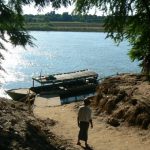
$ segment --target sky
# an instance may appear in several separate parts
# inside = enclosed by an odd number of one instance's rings
[[[42,9],[43,10],[38,10],[38,8],[35,8],[34,5],[29,5],[31,6],[23,6],[23,10],[24,14],[34,14],[32,15],[41,14],[45,14],[49,12],[54,11],[58,14],[62,14],[64,12],[68,12],[70,15],[74,9],[74,6],[70,6],[66,8],[64,7],[62,7],[56,10],[55,8],[55,10],[50,6],[48,6]],[[97,10],[95,12],[95,9],[91,9],[89,12],[89,14],[93,14],[91,15],[95,14],[98,15],[102,15],[102,13],[101,12]]]
[[[63,7],[57,10],[55,10],[50,6],[48,6],[40,10],[37,9],[39,8],[35,8],[34,5],[29,5],[31,6],[24,6],[23,9],[24,14],[34,14],[32,15],[41,14],[45,14],[49,12],[54,11],[59,14],[62,14],[64,12],[69,12],[67,13],[71,14],[74,8],[73,6],[69,6],[68,8]]]

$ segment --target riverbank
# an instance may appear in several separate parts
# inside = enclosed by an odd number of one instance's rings
[[[149,149],[150,141],[150,115],[149,111],[150,103],[150,83],[145,76],[140,75],[128,74],[122,74],[114,77],[110,77],[102,81],[98,88],[97,96],[92,99],[92,104],[94,128],[89,130],[89,143],[93,150],[134,150],[132,149],[141,150],[145,150]],[[55,107],[38,106],[34,106],[33,112],[32,116],[28,111],[28,107],[21,103],[11,102],[0,100],[1,110],[0,114],[1,116],[1,137],[5,140],[0,141],[0,148],[25,149],[25,147],[28,149],[37,149],[44,145],[43,150],[44,148],[55,149],[74,150],[76,149],[81,150],[85,149],[82,142],[82,147],[76,145],[79,128],[77,126],[76,118],[78,109],[83,103],[83,101]]]
[[[93,118],[94,128],[89,130],[89,144],[92,148],[90,149],[97,150],[134,150],[132,149],[141,150],[145,150],[149,149],[150,141],[150,115],[149,111],[150,93],[150,85],[148,81],[145,76],[130,74],[122,74],[117,76],[108,78],[102,81],[98,89],[98,95],[92,99]],[[74,145],[76,145],[78,133],[79,129],[76,122],[78,108],[84,103],[82,101],[77,103],[72,103],[70,104],[52,108],[46,108],[35,107],[34,111],[34,115],[42,119],[50,118],[55,120],[59,123],[52,127],[52,132],[59,136],[60,138],[65,139],[69,141]],[[78,149],[84,149],[84,143],[82,143],[82,146],[77,146]]]
[[[36,31],[64,31],[81,32],[104,32],[104,28],[102,23],[96,23],[80,22],[58,22],[52,21],[50,22],[43,22],[27,23],[26,22],[25,27],[27,30]]]
[[[89,128],[89,138],[88,142],[92,150],[147,150],[149,149],[150,139],[150,134],[149,130],[142,130],[141,128],[137,128],[133,126],[121,126],[115,127],[108,124],[104,115],[102,114],[98,116],[96,114],[93,108],[94,115],[93,113],[93,122],[94,126],[93,129]],[[81,142],[81,146],[76,145],[79,128],[78,128],[76,119],[77,115],[77,111],[79,106],[82,105],[82,102],[76,102],[78,103],[73,103],[66,105],[61,106],[52,108],[35,108],[34,113],[36,116],[42,119],[46,119],[48,117],[53,119],[57,121],[57,124],[51,128],[51,131],[59,137],[68,141],[74,145],[78,150],[82,150],[85,149],[84,144],[84,142]]]
[[[65,150],[75,150],[75,148],[66,140],[58,138],[58,136],[51,132],[51,127],[58,123],[57,122],[51,119],[40,120],[40,119],[35,117],[33,113],[31,113],[27,106],[24,103],[18,102],[13,101],[2,98],[0,100],[0,149],[3,150],[32,150]]]

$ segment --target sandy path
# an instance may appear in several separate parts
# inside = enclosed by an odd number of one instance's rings
[[[141,130],[136,128],[120,127],[115,128],[110,126],[105,123],[101,117],[98,117],[94,116],[93,119],[94,124],[94,128],[93,129],[89,129],[89,143],[93,148],[95,150],[150,150],[150,135],[149,130]],[[76,121],[77,113],[74,108],[75,104],[76,103],[72,103],[72,104],[54,107],[36,107],[34,108],[34,112],[35,116],[40,118],[43,119],[50,118],[55,120],[59,122],[53,127],[51,129],[54,133],[64,139],[66,139],[73,143],[77,148],[82,149],[81,147],[76,145],[77,138],[78,132],[77,122]]]

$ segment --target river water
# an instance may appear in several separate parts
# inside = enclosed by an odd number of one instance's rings
[[[2,65],[5,69],[6,73],[1,71],[0,79],[1,83],[0,92],[0,96],[6,96],[3,89],[9,89],[23,87],[32,87],[32,78],[33,76],[49,74],[65,72],[74,71],[84,69],[89,69],[94,71],[98,73],[100,78],[118,73],[132,72],[133,73],[141,71],[138,66],[138,62],[131,62],[127,54],[130,48],[129,43],[126,41],[122,42],[118,47],[111,39],[105,39],[106,35],[105,33],[93,32],[57,32],[33,31],[29,33],[37,40],[32,41],[37,45],[33,47],[26,46],[26,50],[21,47],[13,47],[7,44],[7,49],[8,47],[9,52],[3,52],[5,59],[2,63]]]

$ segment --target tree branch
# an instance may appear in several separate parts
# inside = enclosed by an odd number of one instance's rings
[[[150,10],[149,6],[147,2],[147,0],[143,0],[143,3],[145,7],[148,14],[149,20],[150,22]]]

